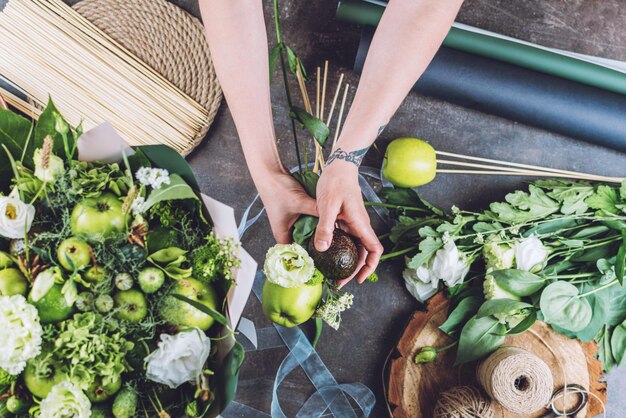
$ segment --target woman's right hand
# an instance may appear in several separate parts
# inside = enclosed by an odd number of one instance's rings
[[[259,193],[265,207],[274,237],[277,243],[282,244],[287,244],[292,242],[292,227],[301,215],[319,216],[316,205],[316,200],[310,197],[299,183],[292,175],[285,171],[265,175],[262,184],[257,185]]]

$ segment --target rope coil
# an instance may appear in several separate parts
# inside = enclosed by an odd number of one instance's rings
[[[440,394],[440,398],[437,401],[433,414],[433,418],[473,418],[477,417],[486,418],[495,418],[495,410],[491,401],[485,398],[476,388],[469,386],[456,386]]]

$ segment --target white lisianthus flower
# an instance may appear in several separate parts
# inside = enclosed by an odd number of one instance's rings
[[[40,413],[39,418],[65,418],[69,417],[76,418],[87,418],[91,417],[91,404],[87,396],[78,388],[69,381],[64,381],[54,386],[46,397],[41,403],[40,408]]]
[[[182,332],[175,335],[162,334],[157,349],[144,359],[147,363],[146,376],[149,380],[166,385],[174,389],[187,382],[192,381],[199,377],[209,356],[211,348],[211,340],[200,330],[196,328],[190,331]]]
[[[505,243],[499,243],[494,240],[489,240],[483,247],[483,255],[485,259],[487,271],[510,269],[514,266],[515,249]]]
[[[22,202],[19,198],[7,196],[0,196],[0,236],[11,239],[18,239],[23,238],[30,229],[35,216],[35,206]]]
[[[470,266],[464,254],[458,251],[458,249],[453,241],[448,241],[443,248],[437,251],[433,260],[431,270],[434,275],[443,281],[449,287],[462,283],[469,270]]]
[[[33,159],[35,167],[34,175],[42,181],[50,183],[53,182],[64,173],[65,169],[63,160],[59,157],[49,152],[45,162],[44,160],[42,150],[40,147],[34,151]]]
[[[298,244],[295,243],[291,244],[278,244],[268,250],[264,267],[265,274],[270,282],[286,288],[296,287],[304,284],[310,280],[313,276],[315,268],[313,259],[309,255],[307,251]]]
[[[22,295],[0,296],[0,368],[13,375],[19,375],[25,367],[27,361],[37,356],[41,352],[42,336],[42,327],[39,320],[37,309],[26,301]]]
[[[405,269],[403,273],[403,277],[405,281],[405,285],[410,294],[417,300],[422,303],[429,299],[437,293],[439,284],[439,279],[432,274],[430,270],[422,266],[417,269]]]
[[[530,236],[518,242],[514,248],[517,269],[532,272],[537,272],[543,269],[549,254],[549,249],[544,246],[540,239],[535,236]]]

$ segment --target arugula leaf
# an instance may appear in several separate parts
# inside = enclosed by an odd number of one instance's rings
[[[460,336],[455,365],[463,364],[475,360],[479,359],[491,353],[501,346],[504,341],[506,332],[506,327],[495,318],[491,316],[480,318],[474,316],[464,326]]]
[[[436,238],[429,236],[424,239],[420,242],[419,247],[420,252],[413,257],[407,264],[408,268],[415,269],[427,264],[437,251],[443,246],[443,242],[440,238]]]
[[[498,220],[507,223],[522,223],[545,218],[550,215],[560,210],[560,204],[551,198],[540,188],[531,184],[529,187],[529,193],[519,190],[513,193],[508,194],[504,199],[509,203],[499,202],[495,202],[490,205],[491,211],[497,216]]]
[[[476,295],[472,295],[461,300],[448,316],[447,320],[439,327],[440,330],[453,338],[457,335],[467,321],[476,314],[484,297]]]
[[[324,122],[310,114],[304,109],[295,106],[291,108],[290,116],[294,119],[301,123],[301,124],[314,138],[321,146],[324,146],[329,135],[330,131],[328,127]]]
[[[533,184],[548,190],[547,195],[561,203],[561,213],[566,214],[581,214],[588,210],[588,206],[585,202],[585,199],[594,193],[594,189],[593,185],[587,182],[580,181],[576,182],[567,181],[552,179],[535,181]]]
[[[620,186],[620,197],[621,199],[626,201],[626,180],[623,180]]]
[[[619,210],[616,206],[619,202],[616,189],[610,186],[606,185],[599,185],[595,193],[586,199],[585,202],[590,208],[598,210],[603,210],[606,212],[613,214],[618,214]]]

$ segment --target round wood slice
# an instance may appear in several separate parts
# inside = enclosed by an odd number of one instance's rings
[[[444,347],[453,341],[437,328],[447,319],[449,303],[446,297],[441,293],[431,299],[426,312],[419,311],[414,313],[396,347],[388,375],[388,400],[394,418],[430,418],[440,393],[454,386],[461,385],[478,385],[475,378],[477,363],[471,363],[457,367],[453,367],[456,350],[452,349],[439,355],[435,363],[415,365],[413,358],[422,346]],[[563,386],[565,381],[569,384],[575,383],[584,387],[606,403],[606,384],[600,381],[603,376],[601,362],[595,358],[598,347],[594,342],[586,343],[570,339],[554,331],[546,324],[538,321],[531,329],[535,332],[528,332],[506,338],[504,345],[521,347],[541,358],[553,371],[555,390]],[[575,416],[579,418],[595,416],[603,412],[602,404],[591,396],[588,406]],[[501,418],[542,417],[549,411],[542,409],[533,414],[518,415],[505,410],[496,404],[496,417]],[[546,346],[545,342],[550,346],[554,354]]]

